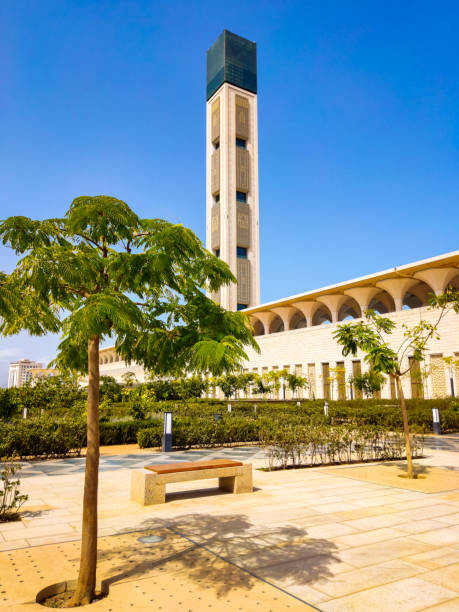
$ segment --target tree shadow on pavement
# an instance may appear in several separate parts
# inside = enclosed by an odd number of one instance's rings
[[[176,574],[205,588],[212,589],[218,598],[225,596],[234,588],[251,590],[260,578],[272,584],[280,586],[293,583],[299,585],[333,576],[329,566],[340,562],[335,544],[325,539],[307,537],[307,530],[291,525],[262,526],[253,524],[244,514],[215,515],[200,513],[190,513],[166,520],[156,519],[144,521],[142,527],[145,531],[126,541],[121,538],[108,549],[99,551],[99,562],[110,565],[108,583],[138,579],[153,572]],[[136,540],[138,535],[152,534],[164,536],[164,541],[159,544],[146,546]]]

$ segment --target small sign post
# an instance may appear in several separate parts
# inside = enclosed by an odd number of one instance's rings
[[[438,435],[441,435],[441,426],[439,410],[438,408],[432,408],[433,428],[433,432]]]
[[[163,452],[172,452],[172,412],[164,412],[163,430],[162,449]]]

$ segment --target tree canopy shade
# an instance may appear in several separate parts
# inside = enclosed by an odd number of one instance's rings
[[[459,313],[459,292],[448,289],[444,294],[437,296],[432,296],[429,301],[431,308],[436,308],[438,312],[438,319],[433,323],[423,320],[410,328],[404,324],[402,325],[403,339],[397,349],[389,346],[389,337],[396,328],[396,324],[392,319],[384,317],[369,309],[364,314],[364,319],[356,323],[347,323],[339,325],[333,336],[343,348],[343,355],[356,355],[359,350],[363,352],[372,374],[382,373],[393,376],[396,383],[403,419],[408,469],[408,477],[414,477],[412,462],[407,413],[401,378],[408,373],[415,363],[419,363],[425,359],[429,343],[432,339],[439,338],[438,331],[438,325],[445,314],[450,310]],[[411,362],[407,357],[412,357]]]
[[[135,361],[153,373],[164,374],[181,371],[208,372],[215,375],[238,368],[245,356],[244,348],[249,345],[258,350],[247,319],[243,314],[224,310],[204,294],[204,290],[217,291],[222,285],[236,281],[226,264],[209,253],[190,229],[158,219],[140,219],[125,202],[109,196],[83,196],[75,199],[64,217],[40,221],[18,216],[11,217],[0,224],[0,238],[22,258],[10,275],[0,274],[0,334],[13,334],[25,329],[36,336],[54,331],[62,334],[55,363],[59,369],[88,374],[88,441],[83,509],[82,549],[79,578],[73,604],[90,603],[94,593],[97,549],[97,496],[99,443],[98,416],[99,394],[99,346],[101,341],[112,337],[119,355],[128,362]]]

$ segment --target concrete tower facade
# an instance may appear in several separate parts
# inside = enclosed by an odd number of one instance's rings
[[[258,305],[260,301],[259,248],[258,138],[257,115],[257,77],[256,44],[225,30],[207,52],[206,169],[206,240],[208,249],[227,263],[237,279],[237,283],[221,288],[220,292],[212,297],[228,310],[240,310]]]

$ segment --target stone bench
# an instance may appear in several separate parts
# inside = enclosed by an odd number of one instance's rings
[[[166,484],[171,483],[213,478],[218,478],[220,489],[237,494],[253,492],[252,475],[252,465],[236,461],[217,459],[218,460],[185,462],[170,464],[161,464],[146,466],[144,470],[133,470],[131,476],[131,499],[143,505],[161,504],[165,502],[165,490]]]

